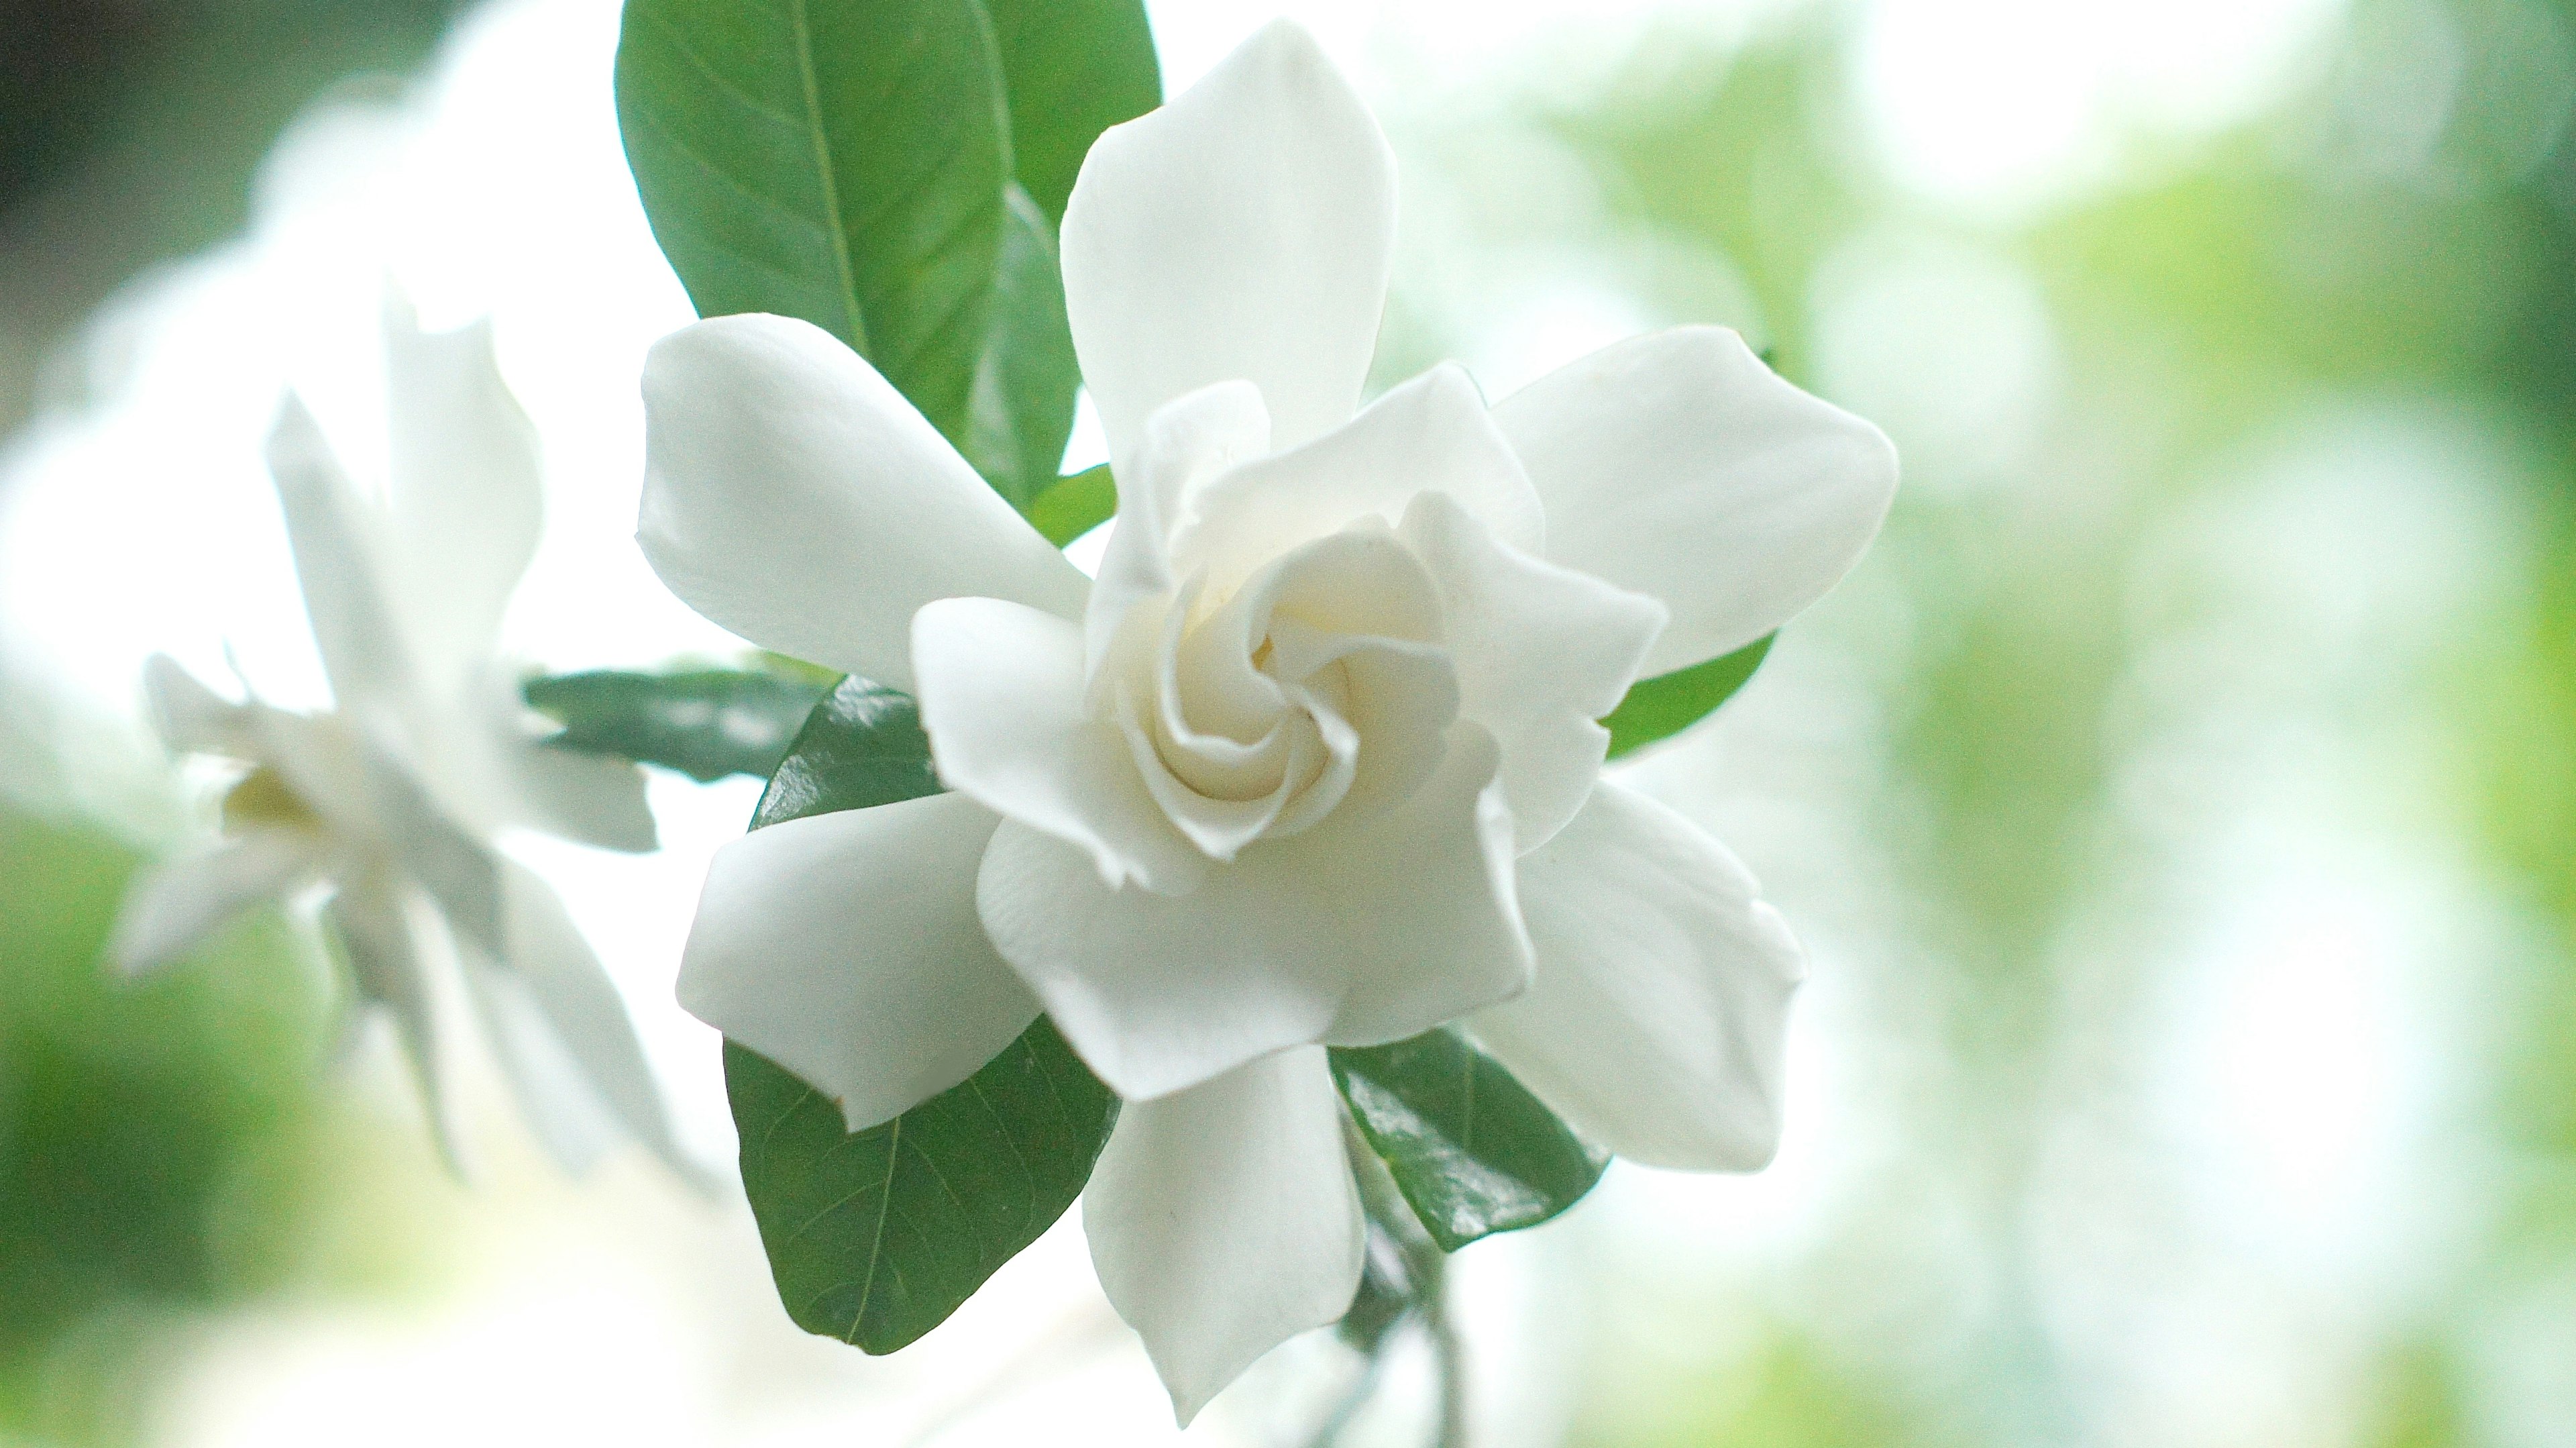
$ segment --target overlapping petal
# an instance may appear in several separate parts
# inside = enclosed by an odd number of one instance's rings
[[[665,584],[708,618],[765,647],[909,690],[913,683],[909,628],[915,610],[936,599],[973,595],[1011,600],[1067,618],[1080,618],[1089,582],[993,491],[890,383],[840,341],[800,320],[748,314],[699,322],[657,343],[645,367],[648,466],[637,537]]]
[[[1583,806],[1607,752],[1609,733],[1595,721],[1616,707],[1668,617],[1662,603],[1541,560],[1501,542],[1447,494],[1424,494],[1407,510],[1401,532],[1441,588],[1446,639],[1457,672],[1461,713],[1492,731],[1501,749],[1500,775],[1523,853],[1547,841]]]
[[[1548,559],[1666,603],[1673,619],[1643,664],[1649,676],[1725,654],[1768,634],[1824,594],[1857,561],[1885,518],[1898,479],[1895,452],[1878,429],[1780,380],[1731,330],[1686,326],[1620,342],[1560,369],[1496,404],[1492,414],[1545,503]]]
[[[267,442],[267,460],[278,493],[311,626],[338,707],[352,715],[408,722],[417,704],[413,668],[382,562],[388,543],[380,537],[376,515],[359,497],[302,400],[290,395],[282,405]]]
[[[1702,1170],[1750,1170],[1766,1164],[1778,1145],[1787,1003],[1804,972],[1801,949],[1740,862],[1690,822],[1632,790],[1605,781],[1555,838],[1520,862],[1520,902],[1538,961],[1529,992],[1472,1017],[1469,1029],[1523,1083],[1593,1140],[1625,1158],[1649,1165]]]
[[[987,932],[1093,1070],[1129,1101],[1150,1100],[1213,1078],[1272,1051],[1315,1042],[1371,1044],[1408,1036],[1521,990],[1528,979],[1529,949],[1515,904],[1510,820],[1493,781],[1495,746],[1479,727],[1463,723],[1451,730],[1441,768],[1400,806],[1364,820],[1334,816],[1303,834],[1257,841],[1185,896],[1106,888],[1082,850],[1015,822],[998,829],[984,857],[977,902]]]
[[[1119,727],[1089,707],[1081,627],[1064,619],[998,599],[958,598],[925,605],[913,624],[921,716],[942,781],[1004,817],[1079,850],[1105,889],[1133,882],[1150,891],[1169,893],[1194,889],[1207,870],[1207,862],[1169,822],[1138,775]]]
[[[976,919],[976,868],[998,820],[963,794],[942,794],[865,809],[815,815],[756,830],[717,853],[683,957],[678,996],[691,1013],[834,1096],[853,1131],[877,1125],[965,1079],[1019,1035],[1037,1015],[1037,1002],[990,945]]]
[[[1255,1060],[1185,1092],[1124,1107],[1084,1196],[1084,1223],[1098,1277],[1112,1304],[1142,1338],[1184,1425],[1251,1363],[1287,1338],[1341,1317],[1359,1288],[1366,1224],[1342,1146],[1340,1105],[1321,1048],[1303,1047]]]
[[[1165,107],[1101,135],[1084,163],[1064,216],[1061,247],[1069,316],[1084,379],[1097,404],[1120,478],[1127,478],[1148,416],[1168,402],[1213,383],[1243,378],[1260,388],[1278,447],[1295,447],[1343,423],[1357,404],[1378,333],[1393,250],[1395,214],[1394,162],[1373,117],[1309,35],[1294,25],[1276,22]]]
[[[1532,553],[1543,551],[1546,525],[1540,498],[1464,370],[1444,363],[1391,390],[1344,426],[1305,446],[1273,454],[1223,473],[1185,498],[1172,549],[1176,573],[1204,573],[1220,598],[1271,558],[1369,517],[1393,526],[1416,495],[1446,493],[1508,543]]]

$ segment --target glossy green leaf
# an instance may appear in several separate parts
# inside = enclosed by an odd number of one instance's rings
[[[1330,1063],[1357,1125],[1423,1226],[1444,1251],[1453,1251],[1488,1234],[1537,1225],[1563,1212],[1593,1187],[1605,1167],[1608,1156],[1583,1141],[1501,1066],[1455,1031],[1444,1028],[1382,1047],[1333,1049]]]
[[[1050,1023],[1042,1017],[1017,1041],[965,1082],[878,1128],[850,1134],[835,1103],[788,1072],[736,1043],[725,1045],[727,1087],[741,1140],[741,1172],[783,1304],[797,1325],[880,1354],[902,1348],[942,1322],[998,1269],[1052,1225],[1079,1194],[1116,1117],[1116,1097],[1084,1068]]]
[[[1616,709],[1600,721],[1612,734],[1608,755],[1613,759],[1682,731],[1726,702],[1748,682],[1767,655],[1776,633],[1727,655],[1634,684]]]
[[[773,775],[756,808],[751,827],[755,829],[803,816],[879,805],[941,792],[914,702],[909,696],[854,676],[842,680],[813,708]]]
[[[1115,515],[1117,496],[1111,469],[1105,463],[1063,479],[1036,497],[1024,511],[1030,522],[1044,536],[1062,548]]]
[[[951,439],[962,437],[1001,245],[1010,150],[993,28],[974,0],[627,0],[616,64],[617,109],[627,155],[654,234],[702,316],[767,311],[812,321],[860,350]]]
[[[1025,511],[1033,499],[1055,484],[1070,432],[1081,378],[1067,319],[1065,298],[1052,226],[1016,184],[1009,191],[1009,211],[986,347],[975,376],[969,425],[963,451],[986,479],[1016,507]]]
[[[664,766],[706,782],[737,773],[765,777],[775,771],[804,720],[827,691],[827,685],[755,671],[714,669],[664,673],[595,671],[530,679],[523,687],[529,704],[564,727],[544,742],[555,747]]]
[[[1006,83],[1016,176],[1052,223],[1060,221],[1081,163],[1100,131],[1153,109],[1161,100],[1161,79],[1143,0],[984,0],[994,28]]]
[[[741,1143],[740,1171],[784,1307],[799,1326],[879,1354],[899,1349],[939,1324],[1001,1266],[1052,1225],[1079,1195],[1116,1119],[1116,1096],[1081,1064],[1049,1021],[1041,1016],[1019,1039],[965,1082],[876,1128],[851,1134],[836,1104],[791,1073],[735,1042],[725,1044],[727,1088]],[[886,804],[940,791],[911,699],[854,677],[837,686],[808,719],[755,811],[754,829],[813,814]]]

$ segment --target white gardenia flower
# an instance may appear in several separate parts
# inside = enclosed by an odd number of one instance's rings
[[[692,1182],[705,1174],[678,1146],[620,997],[551,888],[489,845],[495,830],[523,825],[623,851],[652,850],[656,834],[635,766],[542,747],[530,733],[514,675],[491,657],[505,605],[538,545],[541,497],[536,435],[494,366],[487,326],[430,335],[396,302],[387,316],[391,490],[383,507],[359,497],[299,399],[287,398],[267,451],[336,711],[309,715],[220,697],[164,655],[148,661],[145,684],[157,726],[172,749],[220,756],[250,766],[224,802],[224,840],[208,850],[146,870],[131,887],[108,948],[115,966],[136,975],[180,959],[246,909],[329,887],[321,912],[344,947],[360,1004],[388,1012],[421,1085],[442,1150],[459,1162],[451,1096],[441,1085],[451,1009],[436,966],[452,953],[473,1007],[540,1140],[569,1170],[582,1171],[618,1136],[639,1140]]]
[[[1083,1202],[1102,1285],[1148,1346],[1184,1420],[1267,1348],[1348,1308],[1365,1234],[1323,1045],[1385,1043],[1455,1020],[1583,1133],[1624,1156],[1665,1167],[1753,1168],[1774,1151],[1785,1003],[1802,970],[1798,947],[1735,858],[1673,812],[1600,777],[1608,714],[1635,679],[1702,662],[1760,639],[1830,588],[1873,538],[1895,488],[1894,454],[1877,430],[1781,382],[1728,330],[1684,327],[1608,347],[1489,408],[1462,370],[1442,366],[1359,407],[1386,291],[1395,220],[1392,160],[1372,117],[1303,30],[1277,23],[1163,109],[1105,133],[1088,156],[1062,228],[1063,273],[1080,364],[1107,431],[1121,502],[1096,583],[1025,524],[866,362],[813,326],[766,315],[706,320],[661,342],[647,363],[648,469],[639,540],[666,583],[709,618],[771,648],[915,691],[945,795],[775,825],[726,847],[712,867],[680,979],[690,1010],[836,1096],[853,1130],[880,1123],[967,1077],[1044,1012],[1126,1104]]]

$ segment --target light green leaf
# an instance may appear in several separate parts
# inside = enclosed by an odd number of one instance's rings
[[[1062,479],[1034,499],[1025,510],[1030,523],[1044,536],[1061,548],[1109,520],[1115,514],[1117,497],[1114,480],[1109,465],[1103,464]]]
[[[952,440],[962,436],[1000,249],[1010,148],[992,26],[973,0],[627,0],[616,64],[617,111],[629,161],[655,235],[702,316],[764,311],[802,318],[834,333],[866,356]]]
[[[1006,84],[1016,175],[1051,223],[1059,222],[1083,159],[1100,131],[1153,109],[1161,100],[1161,79],[1143,0],[984,0],[994,28]]]
[[[1612,734],[1608,755],[1613,759],[1682,731],[1726,702],[1747,683],[1767,655],[1776,633],[1727,655],[1633,684],[1617,708],[1600,721]]]
[[[1578,1137],[1501,1066],[1453,1030],[1443,1028],[1393,1044],[1368,1048],[1334,1048],[1328,1057],[1359,1129],[1420,1221],[1444,1251],[1453,1251],[1488,1234],[1536,1225],[1565,1211],[1595,1185],[1609,1158]]]
[[[1055,484],[1070,433],[1081,376],[1066,316],[1066,303],[1052,226],[1016,184],[1008,191],[1009,210],[987,343],[975,376],[969,427],[963,451],[985,478],[1015,507],[1025,511],[1035,497]]]
[[[784,1306],[797,1325],[880,1355],[904,1347],[944,1320],[1000,1267],[1050,1227],[1081,1192],[1116,1116],[1116,1097],[1084,1068],[1044,1016],[969,1080],[878,1128],[849,1134],[837,1105],[790,1073],[734,1042],[725,1043],[726,1082],[741,1141],[741,1173]]]
[[[528,703],[564,727],[545,741],[550,746],[669,767],[706,782],[737,773],[765,777],[775,771],[803,721],[827,691],[827,685],[755,671],[714,669],[666,673],[595,671],[530,679],[523,687]]]
[[[730,1040],[725,1046],[726,1082],[741,1144],[740,1170],[783,1305],[799,1326],[879,1354],[897,1350],[939,1324],[1001,1266],[1051,1226],[1079,1195],[1116,1119],[1117,1098],[1086,1069],[1043,1015],[1018,1040],[961,1084],[881,1126],[851,1134],[835,1103],[778,1065]],[[753,827],[835,810],[880,805],[940,791],[911,699],[856,678],[846,680],[816,707],[762,799]]]

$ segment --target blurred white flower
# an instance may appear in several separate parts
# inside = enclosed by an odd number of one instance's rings
[[[396,301],[387,316],[391,491],[381,507],[359,497],[301,402],[290,395],[269,438],[269,459],[336,711],[312,716],[220,697],[164,655],[148,661],[145,684],[157,725],[169,747],[249,765],[223,803],[223,841],[204,852],[146,869],[130,890],[108,948],[114,965],[137,974],[178,960],[243,911],[329,885],[322,913],[342,946],[360,1003],[389,1013],[416,1073],[442,1150],[460,1162],[452,1095],[442,1084],[447,1008],[433,972],[451,951],[496,1055],[542,1143],[569,1170],[582,1171],[619,1135],[640,1140],[691,1181],[704,1175],[678,1146],[621,999],[551,888],[488,844],[496,830],[521,825],[628,852],[656,846],[637,768],[537,744],[512,673],[491,657],[503,612],[539,541],[541,490],[536,434],[495,368],[487,325],[430,335]]]
[[[1104,134],[1087,159],[1062,228],[1062,264],[1077,349],[1119,478],[1119,518],[1095,584],[1020,519],[868,363],[816,327],[767,315],[707,320],[658,344],[644,378],[650,431],[640,541],[663,580],[706,616],[768,647],[915,691],[946,794],[762,829],[718,855],[683,964],[682,1000],[694,1013],[834,1094],[854,1130],[880,1123],[966,1078],[1045,1011],[1126,1105],[1084,1199],[1102,1285],[1145,1340],[1184,1420],[1266,1349],[1347,1309],[1359,1277],[1364,1230],[1322,1045],[1387,1043],[1455,1019],[1593,1140],[1649,1164],[1756,1167],[1774,1150],[1784,1007],[1802,968],[1798,947],[1731,855],[1667,809],[1600,779],[1608,714],[1636,678],[1699,663],[1760,639],[1830,588],[1873,538],[1895,487],[1894,455],[1877,430],[1782,383],[1729,331],[1693,327],[1632,339],[1573,364],[1489,409],[1463,371],[1442,366],[1359,408],[1384,301],[1396,219],[1392,158],[1370,114],[1304,31],[1280,23],[1162,110]]]

